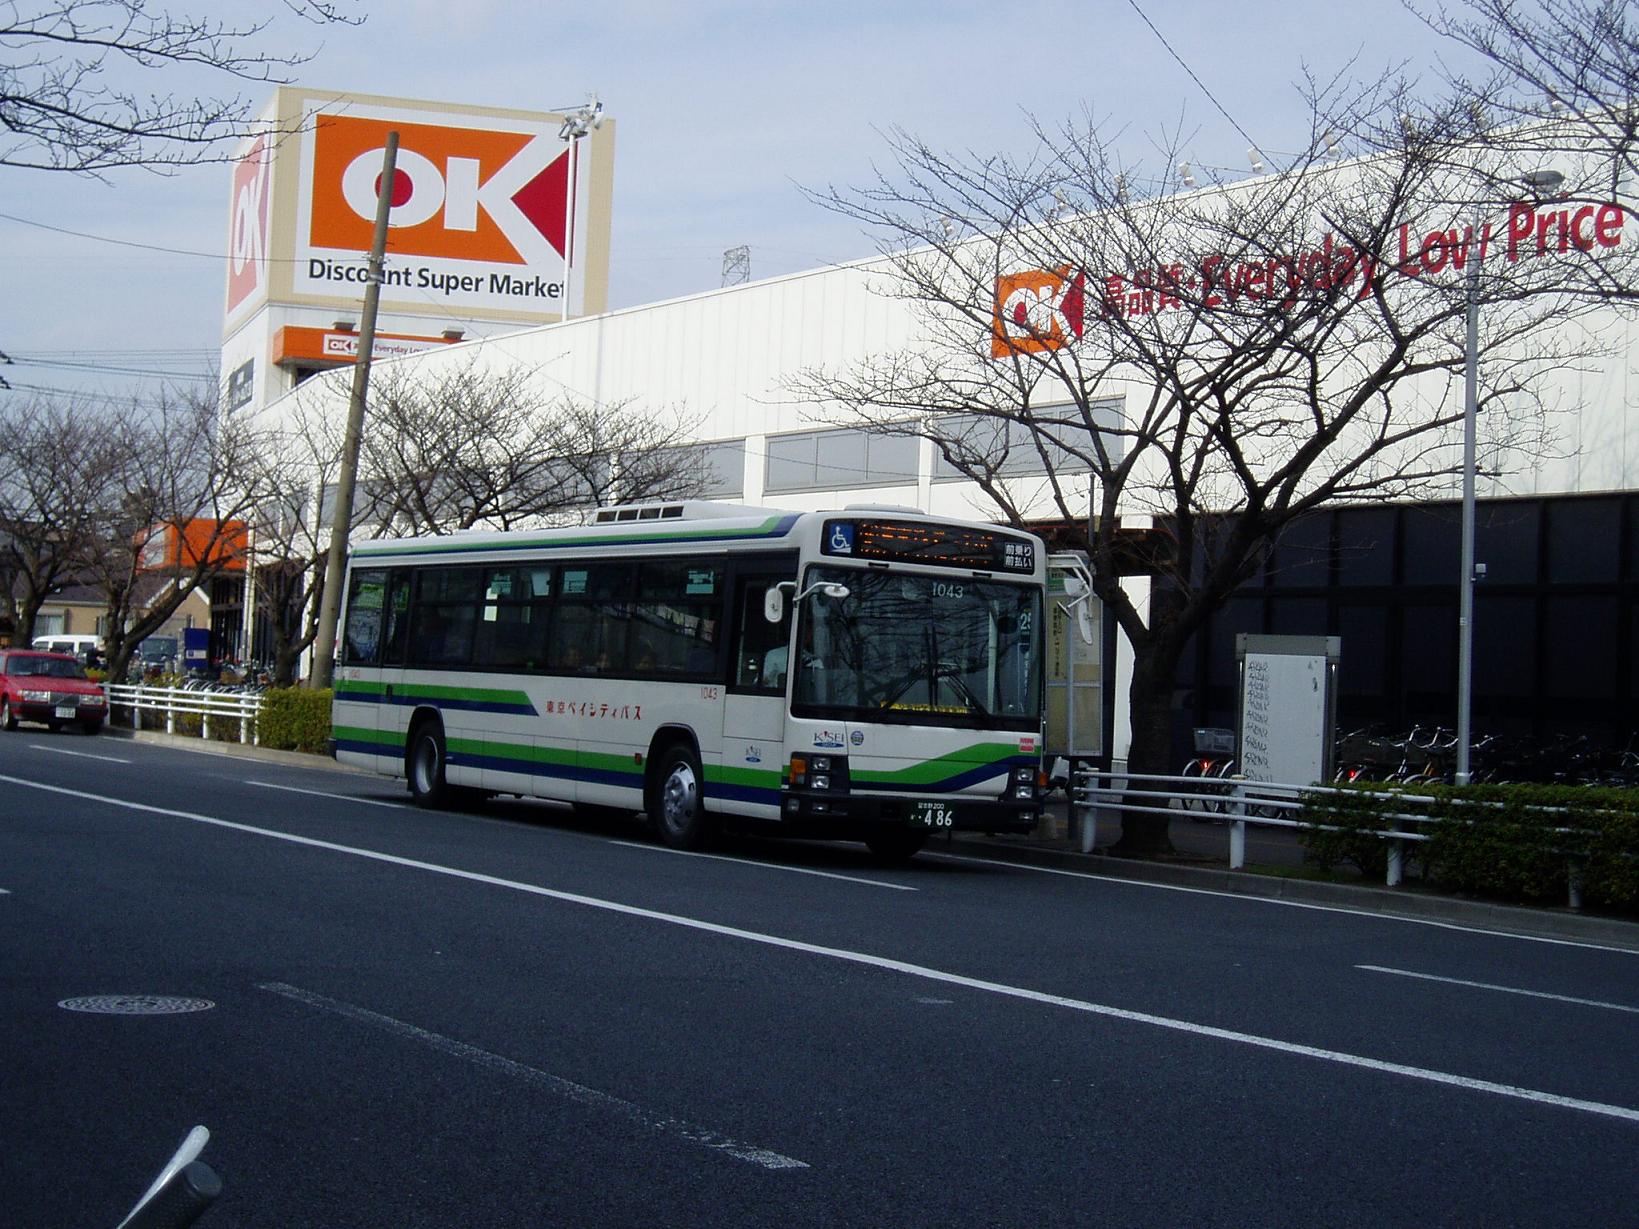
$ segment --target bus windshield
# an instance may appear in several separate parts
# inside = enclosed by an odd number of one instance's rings
[[[931,724],[1035,730],[1041,713],[1041,597],[1031,586],[972,578],[815,566],[805,575],[805,588],[828,583],[845,585],[850,595],[839,600],[814,589],[802,604],[799,661],[793,697],[793,714],[903,724]]]

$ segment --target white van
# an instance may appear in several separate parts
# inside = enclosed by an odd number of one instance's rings
[[[37,637],[33,642],[33,648],[37,650],[71,654],[83,664],[89,664],[102,658],[101,638],[93,635],[75,634],[59,634],[49,636]]]

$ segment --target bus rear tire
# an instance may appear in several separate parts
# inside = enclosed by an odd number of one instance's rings
[[[684,744],[673,744],[659,759],[659,767],[649,806],[650,824],[658,838],[669,847],[682,850],[696,850],[705,846],[711,837],[711,826],[704,806],[699,759],[691,748]]]
[[[876,861],[888,864],[897,864],[906,862],[921,850],[927,840],[927,833],[903,829],[891,829],[866,836],[865,844]]]
[[[406,773],[412,798],[416,805],[428,809],[440,809],[449,805],[451,792],[446,780],[446,743],[441,725],[436,719],[427,719],[417,724],[411,731],[406,753]]]

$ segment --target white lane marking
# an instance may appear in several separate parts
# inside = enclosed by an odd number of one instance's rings
[[[600,840],[601,843],[631,848],[725,861],[765,869],[787,871],[818,876],[903,891],[918,891],[913,887],[835,873],[692,851],[677,850],[666,847],[621,840]],[[315,790],[255,780],[242,782],[248,785],[338,800],[399,809],[417,809],[409,804],[384,801],[331,792]]]
[[[415,809],[408,804],[361,797],[339,793],[315,790],[255,780],[241,782],[247,785],[343,801],[396,809]]]
[[[1100,883],[1216,897],[1248,903],[1340,914],[1379,920],[1404,923],[1484,936],[1628,955],[1639,955],[1639,949],[1527,934],[1344,906],[1332,906],[1211,889],[1127,879],[1088,872],[1041,866],[1008,860],[929,852],[921,856],[958,862],[978,864],[1093,881]]]
[[[1639,1007],[1480,982],[1367,964],[1355,965],[1356,969],[1471,988],[1519,995],[1634,1014],[1639,1014]]]
[[[649,1130],[683,1140],[771,1170],[810,1168],[807,1163],[733,1139],[694,1124],[652,1112],[630,1102],[383,1014],[283,983],[264,983],[258,988],[427,1045],[441,1052],[523,1080],[576,1103],[612,1113]]]
[[[160,815],[431,873],[786,950],[800,952],[1001,996],[1228,1042],[1540,1104],[1550,1105],[1639,1123],[1639,1109],[1601,1103],[1372,1058],[1092,1002],[967,976],[877,955],[826,946],[483,874],[212,817],[0,775],[2,782],[148,814]]]
[[[915,887],[838,873],[723,855],[673,849],[668,847],[621,840],[612,840],[605,843],[632,848],[728,862],[754,868],[804,874],[889,889],[914,892],[920,890]]]
[[[132,760],[110,756],[102,755],[42,744],[29,744],[29,748],[77,757],[122,764],[130,764]]]

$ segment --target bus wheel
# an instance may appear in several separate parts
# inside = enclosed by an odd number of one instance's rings
[[[900,863],[908,860],[921,850],[927,838],[927,833],[905,829],[888,829],[868,836],[865,842],[872,855],[877,861],[885,863]]]
[[[649,814],[652,826],[662,842],[673,848],[691,850],[701,848],[709,837],[709,827],[700,786],[701,774],[698,758],[686,744],[674,744],[660,758],[657,782],[651,796]]]
[[[446,752],[444,735],[439,721],[429,719],[418,724],[411,733],[407,754],[407,776],[413,800],[417,805],[426,808],[441,808],[448,804],[450,791],[446,781]]]

